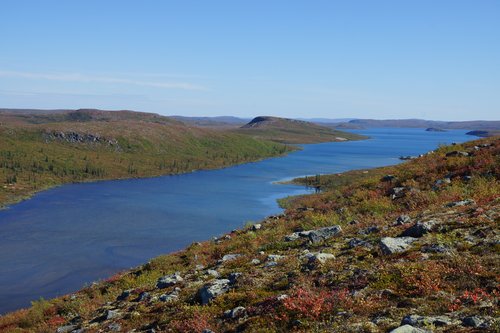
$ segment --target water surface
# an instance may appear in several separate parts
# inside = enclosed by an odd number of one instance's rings
[[[440,144],[470,140],[465,131],[427,132],[422,129],[372,129],[355,132],[371,136],[370,140],[304,145],[302,150],[283,157],[217,170],[196,172],[182,175],[143,179],[112,181],[66,185],[37,194],[32,198],[0,212],[0,313],[29,305],[30,301],[41,297],[48,298],[78,290],[85,284],[108,276],[118,271],[138,265],[157,255],[178,250],[195,241],[204,240],[281,211],[276,202],[277,198],[307,192],[304,188],[292,185],[276,185],[275,181],[306,175],[334,173],[355,169],[381,166],[399,163],[398,157],[402,155],[417,155],[433,149]]]

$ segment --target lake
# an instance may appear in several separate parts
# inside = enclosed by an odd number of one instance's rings
[[[423,129],[372,129],[351,131],[371,136],[370,140],[303,145],[303,150],[281,157],[217,170],[192,172],[188,174],[144,179],[124,180],[65,185],[37,194],[31,199],[20,203],[0,212],[0,313],[28,306],[30,301],[41,297],[50,298],[78,290],[84,285],[146,262],[152,257],[178,250],[195,241],[205,240],[242,226],[249,221],[257,221],[269,215],[281,212],[276,202],[277,198],[308,192],[301,186],[274,184],[278,181],[306,175],[334,173],[355,169],[374,167],[399,163],[400,155],[417,155],[436,148],[439,144],[468,141],[475,138],[465,135],[465,129],[442,132],[427,132]]]

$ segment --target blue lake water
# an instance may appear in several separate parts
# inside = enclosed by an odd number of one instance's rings
[[[308,192],[304,188],[291,185],[279,185],[274,182],[299,176],[330,173],[399,163],[400,155],[417,155],[436,148],[440,144],[472,140],[465,131],[427,132],[422,129],[371,129],[353,132],[369,135],[371,140],[303,145],[303,150],[281,157],[218,170],[196,172],[188,174],[145,179],[125,180],[66,185],[39,193],[31,199],[20,203],[0,212],[0,313],[28,306],[30,301],[41,297],[49,298],[78,290],[85,284],[109,276],[114,273],[143,263],[154,256],[178,250],[195,241],[204,240],[242,226],[249,221],[256,221],[281,211],[276,202],[277,198]]]

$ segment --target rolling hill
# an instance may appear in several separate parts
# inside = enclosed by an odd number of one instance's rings
[[[285,154],[299,148],[282,144],[282,142],[305,143],[338,140],[335,132],[307,123],[273,118],[273,125],[260,124],[258,129],[217,129],[187,125],[175,119],[156,114],[130,111],[105,111],[92,109],[66,110],[18,110],[0,109],[0,206],[18,201],[38,191],[64,183],[109,179],[147,177],[188,172],[195,170],[218,168]],[[343,135],[347,140],[353,136]]]
[[[258,116],[234,132],[250,135],[255,138],[270,140],[283,143],[289,143],[293,144],[300,143],[310,143],[327,142],[365,139],[366,137],[350,133],[335,130],[309,122],[299,120],[282,118],[267,116]]]

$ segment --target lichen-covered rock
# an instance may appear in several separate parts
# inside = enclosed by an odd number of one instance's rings
[[[471,199],[467,199],[459,201],[449,203],[445,206],[450,207],[454,207],[470,205],[475,204],[475,201]]]
[[[385,237],[380,240],[380,248],[384,254],[391,254],[398,253],[406,251],[417,238],[409,237],[399,237],[395,238],[389,237]]]
[[[228,310],[224,312],[224,316],[227,318],[235,319],[240,318],[246,316],[247,312],[247,311],[244,307],[240,306],[237,307],[231,310]]]
[[[432,231],[433,227],[437,224],[437,221],[433,220],[428,220],[430,221],[422,222],[420,221],[411,226],[404,231],[401,235],[401,236],[406,237],[410,237],[419,238]]]
[[[334,225],[336,226],[332,226],[318,229],[310,231],[307,234],[308,239],[313,243],[317,243],[328,239],[335,236],[341,232],[342,230],[340,226],[338,225]]]
[[[198,290],[198,295],[202,305],[208,304],[211,300],[218,296],[227,292],[230,290],[230,285],[231,283],[229,279],[216,279],[207,284]]]
[[[449,317],[445,316],[427,316],[413,315],[409,315],[404,317],[400,325],[405,325],[407,324],[413,326],[422,327],[426,327],[432,325],[436,327],[451,325],[453,321]]]
[[[404,325],[390,331],[390,333],[429,333],[429,331],[409,325]]]
[[[167,288],[176,284],[183,281],[183,279],[178,271],[176,273],[169,275],[164,276],[158,279],[158,281],[156,287],[160,289]]]
[[[404,214],[397,217],[395,225],[403,225],[409,223],[411,220],[410,216]]]
[[[227,254],[225,255],[224,255],[220,261],[224,263],[225,262],[231,261],[236,259],[242,256],[241,254]]]

